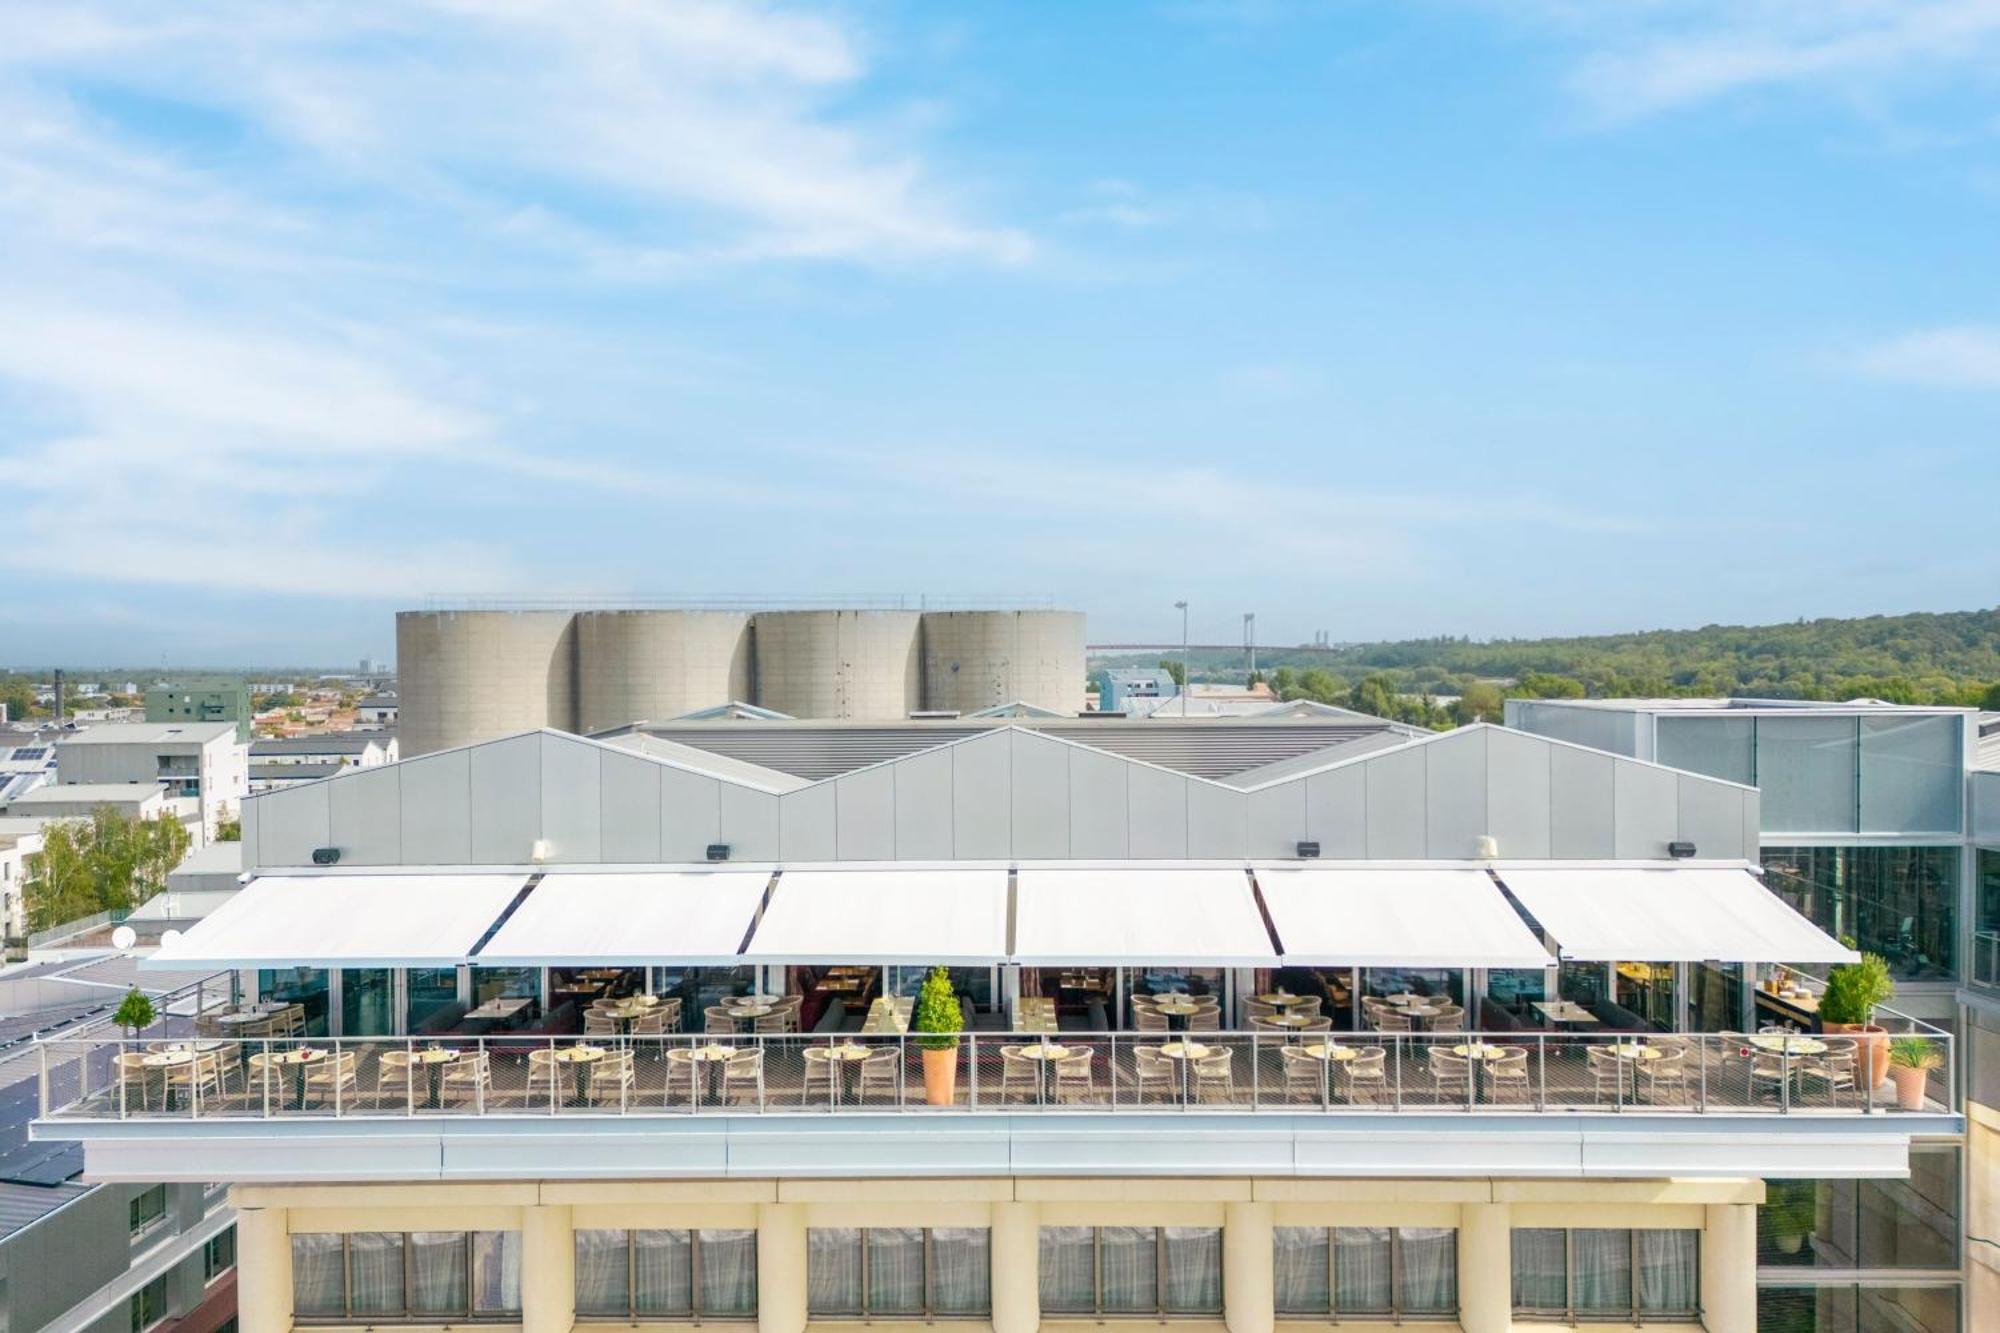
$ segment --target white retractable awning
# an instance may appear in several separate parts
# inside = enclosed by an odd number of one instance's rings
[[[339,968],[450,966],[462,962],[522,889],[527,877],[515,873],[486,875],[440,874],[276,876],[254,879],[223,906],[146,960],[147,966],[237,968],[295,966]]]
[[[991,966],[1007,958],[1008,871],[1003,867],[941,868],[890,865],[877,868],[785,869],[745,952],[745,959],[771,963]]]
[[[1287,865],[1256,867],[1254,872],[1288,964],[1337,967],[1540,968],[1554,961],[1486,873],[1478,868],[1384,868]]]
[[[1583,961],[1709,961],[1825,963],[1852,962],[1858,957],[1792,909],[1745,868],[1690,866],[1650,868],[1502,868],[1500,878],[1558,946],[1561,957]]]
[[[1017,873],[1014,961],[1030,966],[1104,965],[1269,966],[1278,961],[1242,868],[1155,868],[1141,866],[1037,868],[1023,866]]]
[[[579,965],[636,966],[651,964],[733,966],[770,879],[769,870],[684,869],[641,872],[548,873],[479,953],[476,963],[493,966]]]

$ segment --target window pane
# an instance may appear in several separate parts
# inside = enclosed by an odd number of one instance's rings
[[[886,1313],[921,1313],[924,1307],[924,1234],[922,1228],[870,1228],[867,1240],[868,1305],[871,1311]]]
[[[1330,1309],[1328,1238],[1326,1228],[1278,1227],[1274,1229],[1275,1305],[1279,1313],[1326,1314]]]
[[[1637,1276],[1639,1309],[1646,1313],[1693,1313],[1698,1307],[1698,1232],[1691,1229],[1642,1229],[1635,1233],[1639,1268]]]
[[[1158,1276],[1157,1229],[1149,1227],[1099,1227],[1101,1276],[1100,1280],[1104,1310],[1108,1312],[1150,1312],[1158,1309]]]
[[[1448,1314],[1457,1310],[1457,1291],[1456,1230],[1451,1228],[1404,1228],[1399,1233],[1402,1266],[1401,1309],[1403,1313]]]
[[[478,1312],[512,1312],[520,1310],[520,1282],[521,1262],[520,1233],[513,1231],[479,1232],[472,1234],[472,1283],[473,1309]]]
[[[990,1278],[990,1231],[984,1228],[937,1228],[932,1231],[932,1306],[939,1314],[989,1314],[991,1309]]]
[[[1571,1236],[1574,1271],[1573,1277],[1575,1305],[1578,1312],[1630,1311],[1632,1304],[1631,1269],[1631,1232],[1623,1229],[1572,1229]]]
[[[1875,1179],[1857,1181],[1860,1267],[1930,1268],[1954,1270],[1958,1267],[1958,1217],[1959,1149],[1952,1147],[1913,1148],[1909,1157],[1911,1175],[1907,1180]]]
[[[1040,1305],[1045,1312],[1064,1313],[1090,1313],[1094,1307],[1094,1230],[1089,1226],[1040,1227],[1038,1241],[1039,1287]]]
[[[627,1233],[623,1230],[579,1229],[574,1232],[575,1253],[574,1272],[576,1309],[579,1314],[602,1315],[623,1315],[629,1312]]]
[[[409,1234],[410,1307],[411,1313],[445,1313],[466,1311],[468,1307],[467,1269],[467,1234],[462,1232],[418,1232]]]
[[[634,1313],[687,1315],[692,1311],[692,1286],[693,1248],[691,1234],[685,1230],[645,1229],[631,1232]]]
[[[343,1314],[344,1259],[341,1235],[332,1233],[293,1234],[291,1241],[295,1314],[302,1316],[338,1316]]]
[[[1339,1313],[1375,1313],[1391,1311],[1393,1280],[1390,1231],[1385,1228],[1338,1228],[1336,1232],[1335,1275],[1335,1294]]]
[[[1860,737],[1860,827],[1863,832],[1888,833],[1956,832],[1960,829],[1964,770],[1961,755],[1963,724],[1959,716],[1892,717],[1862,717]]]
[[[1745,785],[1755,785],[1753,754],[1756,720],[1748,717],[1662,717],[1657,720],[1656,761],[1664,765]]]
[[[1222,1306],[1222,1241],[1220,1228],[1184,1227],[1163,1228],[1164,1244],[1164,1269],[1161,1275],[1164,1310],[1179,1313],[1220,1313]]]
[[[403,1265],[404,1247],[402,1233],[354,1233],[348,1236],[349,1287],[351,1309],[358,1314],[401,1313],[405,1310]]]
[[[857,1228],[811,1228],[808,1232],[808,1266],[807,1289],[809,1313],[820,1316],[858,1314],[862,1311],[862,1287],[863,1277],[861,1231]]]
[[[1757,779],[1761,794],[1762,827],[1766,830],[1792,832],[1854,832],[1857,828],[1856,786],[1858,730],[1856,717],[1800,717],[1757,718]]]
[[[1513,1306],[1518,1311],[1564,1312],[1567,1307],[1566,1233],[1560,1229],[1513,1229],[1511,1241],[1512,1257]]]
[[[703,1315],[745,1317],[755,1315],[758,1305],[756,1233],[754,1229],[704,1229],[698,1233],[700,1249],[700,1311]]]
[[[1762,854],[1769,888],[1832,936],[1853,936],[1861,949],[1883,955],[1899,980],[1943,980],[1955,976],[1957,887],[1961,854],[1956,846],[1838,848],[1766,847]]]

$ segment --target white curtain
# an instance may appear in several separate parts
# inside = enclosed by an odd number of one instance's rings
[[[339,1316],[344,1314],[345,1272],[343,1238],[339,1233],[294,1234],[291,1238],[295,1313],[301,1316]]]
[[[1094,1229],[1087,1226],[1045,1226],[1040,1228],[1038,1245],[1040,1306],[1047,1313],[1091,1313],[1094,1307]]]
[[[932,1260],[933,1308],[938,1314],[985,1315],[991,1312],[990,1231],[984,1228],[936,1228],[931,1232]]]
[[[1457,1309],[1457,1290],[1456,1231],[1452,1228],[1402,1228],[1396,1240],[1401,1250],[1401,1291],[1400,1312],[1406,1314],[1449,1314]]]
[[[1274,1284],[1275,1308],[1281,1314],[1324,1315],[1330,1313],[1328,1234],[1325,1228],[1280,1226],[1274,1229]]]
[[[1576,1312],[1630,1312],[1632,1305],[1631,1232],[1623,1229],[1579,1229],[1571,1231],[1574,1300]]]
[[[1167,1227],[1163,1229],[1163,1270],[1160,1277],[1163,1309],[1177,1313],[1220,1313],[1222,1308],[1222,1235],[1220,1227]]]
[[[477,1313],[510,1313],[520,1311],[521,1248],[519,1232],[515,1231],[472,1232],[472,1286],[473,1310]]]
[[[1117,1313],[1154,1312],[1158,1309],[1158,1274],[1157,1229],[1149,1227],[1099,1227],[1101,1297],[1104,1311]]]
[[[402,1233],[353,1233],[348,1238],[348,1250],[350,1305],[353,1313],[382,1313],[399,1314],[406,1311],[403,1274],[404,1247]]]
[[[1336,1230],[1335,1271],[1335,1294],[1338,1312],[1343,1314],[1386,1313],[1392,1309],[1393,1267],[1391,1234],[1387,1228],[1363,1227],[1343,1227]]]
[[[1698,1232],[1691,1229],[1643,1229],[1636,1232],[1638,1260],[1638,1302],[1642,1313],[1689,1313],[1696,1310],[1698,1302]]]
[[[627,1232],[623,1230],[597,1229],[579,1229],[574,1232],[574,1290],[577,1313],[596,1315],[626,1315],[629,1311]]]
[[[645,1229],[632,1231],[633,1306],[635,1313],[686,1315],[692,1313],[692,1236],[685,1230]]]
[[[415,1313],[442,1313],[465,1312],[469,1309],[467,1279],[467,1232],[415,1232],[409,1234],[407,1261],[410,1267],[410,1312]]]
[[[699,1232],[700,1258],[700,1314],[719,1317],[756,1315],[758,1305],[756,1231],[752,1229],[705,1229]]]
[[[924,1308],[925,1284],[924,1233],[922,1228],[870,1228],[867,1235],[867,1290],[869,1311],[877,1313],[921,1314]]]
[[[807,1287],[809,1315],[819,1317],[859,1314],[862,1308],[863,1277],[860,1228],[809,1228],[808,1233],[808,1262]]]
[[[1566,1232],[1560,1229],[1542,1228],[1519,1228],[1512,1231],[1513,1306],[1519,1312],[1565,1312],[1568,1304],[1567,1289]]]

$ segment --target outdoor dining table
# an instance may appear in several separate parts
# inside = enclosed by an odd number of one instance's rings
[[[460,1059],[463,1052],[437,1047],[413,1049],[409,1054],[414,1065],[420,1067],[425,1071],[427,1083],[426,1105],[433,1110],[441,1106],[441,1084],[444,1067]]]
[[[293,1109],[304,1109],[307,1075],[308,1068],[326,1058],[329,1053],[324,1050],[308,1046],[286,1051],[272,1053],[269,1058],[273,1064],[294,1067]]]
[[[1792,1056],[1816,1056],[1826,1053],[1828,1045],[1820,1039],[1796,1034],[1759,1034],[1748,1037],[1749,1045],[1770,1053]]]
[[[1190,1071],[1196,1062],[1212,1054],[1215,1048],[1183,1038],[1179,1040],[1168,1042],[1157,1048],[1166,1058],[1176,1061],[1181,1071],[1182,1094],[1184,1102],[1189,1095]]]
[[[1260,1018],[1256,1021],[1265,1024],[1288,1028],[1302,1028],[1315,1021],[1313,1015],[1296,1012],[1284,1012]]]
[[[578,1043],[572,1046],[556,1048],[551,1054],[554,1062],[575,1066],[575,1099],[579,1104],[587,1100],[590,1066],[604,1057],[608,1053],[604,1047]]]
[[[1351,1062],[1358,1058],[1358,1053],[1353,1047],[1341,1046],[1329,1041],[1300,1042],[1293,1048],[1322,1063],[1324,1067],[1323,1073],[1330,1075],[1332,1069],[1339,1064]]]
[[[870,1047],[849,1040],[838,1045],[807,1047],[803,1053],[806,1060],[830,1065],[830,1081],[836,1102],[844,1099],[846,1093],[847,1071],[858,1067],[870,1054]]]
[[[669,1049],[666,1056],[670,1062],[690,1064],[691,1084],[695,1091],[697,1103],[703,1091],[719,1094],[713,1086],[715,1074],[737,1052],[737,1048],[712,1042],[698,1047]]]
[[[1661,1048],[1641,1042],[1628,1042],[1613,1043],[1611,1048],[1618,1057],[1625,1060],[1639,1062],[1654,1061],[1664,1058],[1665,1053]]]
[[[1058,1043],[1045,1042],[1026,1046],[1020,1053],[1025,1058],[1039,1062],[1044,1081],[1038,1090],[1043,1100],[1048,1100],[1047,1079],[1049,1072],[1057,1068],[1060,1062],[1076,1052]]]
[[[1165,998],[1157,1000],[1153,1005],[1154,1011],[1166,1018],[1170,1026],[1177,1029],[1185,1028],[1188,1018],[1197,1012],[1200,1006],[1193,1000],[1178,994],[1171,994]]]
[[[775,1004],[780,997],[771,994],[749,993],[751,994],[723,996],[721,1002],[724,1007],[733,1009],[745,1006],[770,1006]]]
[[[1258,995],[1251,997],[1258,1003],[1282,1009],[1311,1003],[1315,997],[1294,994],[1282,990]]]
[[[210,1040],[190,1043],[175,1043],[162,1050],[149,1053],[142,1057],[141,1063],[147,1069],[161,1071],[163,1082],[163,1108],[170,1111],[174,1109],[172,1080],[166,1076],[169,1070],[184,1067],[194,1062],[198,1054],[208,1054],[222,1049],[231,1044],[223,1041]]]

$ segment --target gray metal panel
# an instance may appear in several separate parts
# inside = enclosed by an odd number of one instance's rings
[[[470,750],[460,749],[400,762],[404,862],[417,865],[463,865],[471,863],[471,815]]]
[[[1247,852],[1250,857],[1296,857],[1298,842],[1306,839],[1307,813],[1306,808],[1307,782],[1296,781],[1250,794],[1248,798]]]
[[[1696,845],[1698,855],[1705,858],[1721,857],[1734,859],[1754,857],[1755,847],[1746,852],[1742,844],[1744,791],[1690,775],[1680,775],[1677,782],[1678,798],[1677,838]]]
[[[899,859],[922,860],[950,860],[953,856],[954,841],[953,818],[953,756],[950,750],[937,750],[912,756],[892,765],[895,802],[895,856]]]
[[[1746,859],[1755,859],[1761,848],[1761,793],[1753,790],[1744,795],[1744,818],[1743,843]]]
[[[837,858],[844,860],[893,860],[896,853],[896,783],[890,766],[879,766],[838,779],[832,784],[835,796],[835,841]]]
[[[953,766],[953,817],[954,855],[959,859],[1004,859],[1011,855],[1011,771],[1010,732],[1000,731],[951,746]]]
[[[550,860],[565,863],[594,863],[601,860],[601,759],[605,751],[596,746],[567,737],[544,734],[541,739],[541,836],[550,843]]]
[[[663,859],[662,842],[661,766],[629,754],[606,750],[601,756],[600,859],[605,862],[631,864],[656,862]]]
[[[249,872],[259,869],[263,862],[260,839],[260,799],[247,799],[240,804],[241,835],[244,847],[244,869]]]
[[[661,857],[669,863],[704,860],[707,846],[717,843],[731,844],[733,858],[742,856],[724,824],[722,792],[727,785],[712,777],[676,768],[659,768],[657,809]]]
[[[1248,843],[1248,797],[1243,793],[1204,782],[1190,780],[1187,787],[1188,853],[1189,858],[1235,858],[1247,856]]]
[[[342,864],[387,865],[401,861],[401,784],[400,765],[380,765],[372,768],[354,769],[328,783],[332,845],[341,848]]]
[[[471,863],[476,864],[525,864],[531,859],[532,845],[541,835],[541,736],[537,732],[476,745],[468,749],[471,808]]]
[[[1429,857],[1455,859],[1476,856],[1478,839],[1489,832],[1487,804],[1488,732],[1481,727],[1452,733],[1420,747],[1426,766],[1425,788],[1426,848]]]
[[[1070,828],[1069,746],[1025,731],[1010,732],[1012,844],[1012,855],[1023,858],[1054,859],[1071,856]]]
[[[1616,844],[1613,765],[1618,761],[1610,754],[1556,745],[1550,750],[1550,855],[1559,859],[1611,858]]]
[[[726,783],[719,783],[717,792],[721,823],[719,840],[730,845],[732,859],[740,861],[775,861],[781,853],[779,797]]]
[[[838,857],[836,830],[836,799],[833,787],[829,784],[802,789],[779,797],[779,857],[786,861],[831,861]]]
[[[259,834],[261,851],[266,864],[286,866],[310,865],[314,849],[332,846],[328,782],[322,781],[303,785],[288,791],[269,793],[258,798],[262,804]]]
[[[1542,859],[1551,855],[1550,745],[1541,739],[1498,727],[1487,732],[1487,770],[1486,774],[1487,832],[1496,839],[1501,856]]]
[[[1084,859],[1116,859],[1128,856],[1129,837],[1128,770],[1134,766],[1118,757],[1081,748],[1069,747],[1070,832],[1071,856]]]
[[[1306,839],[1320,842],[1322,859],[1364,860],[1369,854],[1367,835],[1367,778],[1364,764],[1352,764],[1318,774],[1304,780],[1306,795]]]
[[[1421,748],[1414,747],[1361,761],[1366,773],[1367,805],[1367,856],[1371,859],[1421,859],[1427,857],[1426,761]]]
[[[1185,858],[1188,854],[1187,788],[1190,780],[1178,774],[1135,764],[1127,772],[1129,826],[1128,843],[1129,855],[1135,858]]]
[[[1635,762],[1621,762],[1616,765],[1614,782],[1615,804],[1615,857],[1663,858],[1667,844],[1676,838],[1678,825],[1678,785],[1680,773]]]

